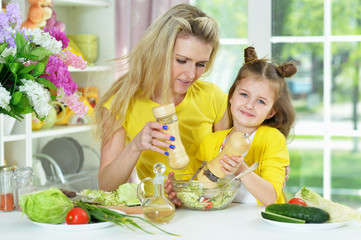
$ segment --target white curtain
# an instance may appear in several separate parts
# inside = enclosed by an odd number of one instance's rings
[[[116,16],[115,30],[116,36],[115,35],[116,52],[115,57],[117,58],[123,56],[129,52],[129,51],[134,45],[142,36],[151,23],[169,9],[174,6],[181,3],[189,3],[189,0],[116,0],[115,10],[116,12],[115,16]]]

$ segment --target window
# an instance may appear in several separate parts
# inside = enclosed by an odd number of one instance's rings
[[[290,178],[285,189],[287,197],[291,197],[303,186],[313,189],[325,197],[355,208],[361,207],[361,158],[360,145],[361,141],[360,118],[361,106],[360,102],[361,54],[361,7],[356,1],[348,0],[339,1],[323,0],[245,0],[239,1],[196,0],[191,1],[218,21],[221,31],[221,50],[212,73],[208,80],[216,83],[226,92],[233,81],[239,68],[243,62],[243,49],[248,45],[254,45],[260,57],[267,56],[280,63],[292,60],[298,62],[298,73],[287,82],[292,93],[293,104],[297,112],[297,119],[293,139],[288,145],[291,159],[291,169]]]

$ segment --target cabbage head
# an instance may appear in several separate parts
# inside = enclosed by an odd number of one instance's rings
[[[33,193],[24,195],[20,197],[19,203],[22,210],[27,216],[31,220],[36,222],[52,224],[58,224],[64,222],[66,218],[68,211],[74,207],[73,202],[66,197],[59,188],[52,187],[52,188],[38,192]]]

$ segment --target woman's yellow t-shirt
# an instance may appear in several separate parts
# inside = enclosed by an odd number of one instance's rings
[[[153,165],[159,162],[163,163],[166,167],[165,176],[170,172],[175,172],[175,174],[193,173],[199,166],[195,161],[195,155],[203,138],[208,134],[213,132],[213,125],[221,120],[227,108],[227,94],[214,84],[209,82],[198,80],[189,88],[184,99],[176,108],[176,112],[179,126],[179,130],[182,142],[190,159],[190,163],[186,168],[178,170],[172,169],[168,163],[168,157],[150,150],[144,151],[140,156],[136,165],[137,174],[141,180],[147,177],[154,178]],[[152,111],[152,108],[160,105],[148,99],[142,99],[136,98],[129,106],[123,126],[126,131],[126,140],[128,144],[143,128],[148,121],[155,121]],[[109,109],[112,98],[104,106]],[[151,182],[147,181],[146,187],[151,186]]]
[[[286,141],[284,136],[280,131],[275,128],[264,126],[257,127],[258,128],[249,150],[244,158],[245,161],[249,167],[255,162],[259,162],[259,166],[255,171],[255,173],[270,182],[273,186],[277,194],[277,199],[276,203],[284,203],[285,201],[283,190],[283,185],[285,177],[285,167],[290,165],[289,153],[287,149]],[[225,138],[232,129],[212,133],[205,137],[200,146],[200,148],[196,158],[198,163],[202,161],[210,161],[216,157]]]

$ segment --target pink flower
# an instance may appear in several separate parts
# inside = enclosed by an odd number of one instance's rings
[[[45,74],[44,74],[39,77],[45,78],[52,82],[57,88],[63,88],[65,93],[69,96],[76,92],[78,87],[76,83],[73,80],[68,70],[68,67],[64,63],[59,57],[55,55],[51,55],[48,60],[48,63],[45,69]]]
[[[65,92],[61,90],[63,89],[58,89],[57,94],[57,100],[61,102],[65,105],[69,106],[69,108],[73,110],[78,116],[84,116],[87,112],[89,107],[85,105],[84,104],[80,97],[81,95],[81,93],[76,92],[70,96],[63,93]]]
[[[61,32],[60,29],[53,27],[47,28],[49,27],[44,27],[43,30],[45,32],[47,32],[58,41],[61,41],[62,43],[62,49],[66,49],[64,48],[68,47],[69,40],[66,36],[65,33]]]
[[[68,50],[63,50],[61,56],[58,56],[61,58],[65,65],[69,66],[73,66],[75,68],[81,69],[85,69],[87,65],[87,62],[83,60],[81,56],[77,55],[72,52]]]

